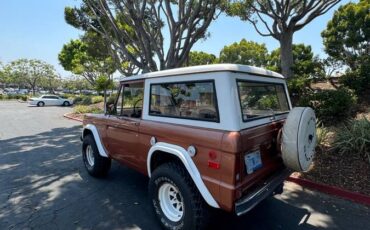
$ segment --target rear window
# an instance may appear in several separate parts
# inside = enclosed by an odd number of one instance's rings
[[[152,84],[150,90],[151,94],[150,101],[150,107],[149,114],[153,116],[160,116],[178,118],[199,120],[217,122],[219,121],[219,116],[217,106],[217,102],[216,93],[213,81],[205,81],[199,82],[164,83],[166,84]]]
[[[258,82],[254,82],[241,80],[237,80],[238,92],[240,103],[243,121],[251,120],[289,112],[289,106],[284,86],[283,84],[266,83]]]

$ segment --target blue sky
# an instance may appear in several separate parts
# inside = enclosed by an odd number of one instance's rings
[[[69,6],[78,5],[78,1],[74,0],[13,0],[9,1],[0,1],[0,61],[6,63],[19,58],[35,58],[43,60],[55,66],[56,70],[63,76],[68,76],[72,73],[63,70],[58,61],[57,56],[63,45],[70,40],[78,38],[81,32],[66,24],[64,20],[64,7]],[[198,42],[193,48],[193,50],[205,51],[217,55],[224,46],[240,40],[244,38],[265,44],[270,51],[277,48],[279,44],[276,40],[270,37],[263,37],[259,36],[252,26],[248,22],[243,22],[236,18],[232,18],[221,15],[217,20],[212,23],[209,29],[211,37],[204,41]],[[334,11],[339,5],[349,2],[349,0],[343,0],[340,4],[336,6],[326,14],[316,19],[294,35],[294,43],[304,43],[312,46],[314,53],[324,56],[322,41],[320,34],[325,28],[328,20],[332,17]]]

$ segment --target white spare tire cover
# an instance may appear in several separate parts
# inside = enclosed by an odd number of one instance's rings
[[[283,127],[282,136],[282,156],[284,164],[288,167],[296,171],[306,171],[308,170],[314,156],[316,144],[316,119],[314,111],[308,107],[294,107],[290,112]]]

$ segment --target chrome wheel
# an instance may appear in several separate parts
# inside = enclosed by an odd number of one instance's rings
[[[165,216],[170,220],[174,222],[180,221],[184,214],[184,208],[183,199],[181,194],[177,187],[171,184],[166,182],[161,185],[158,192],[158,196],[161,209]]]
[[[91,146],[92,145],[88,145],[86,148],[86,157],[87,161],[90,166],[94,166],[94,157],[93,150]]]

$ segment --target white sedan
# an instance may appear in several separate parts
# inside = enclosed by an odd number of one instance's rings
[[[30,105],[34,105],[41,106],[41,107],[47,105],[54,105],[65,106],[69,106],[73,104],[73,100],[62,98],[58,96],[52,95],[44,95],[38,98],[31,98],[28,100]]]

